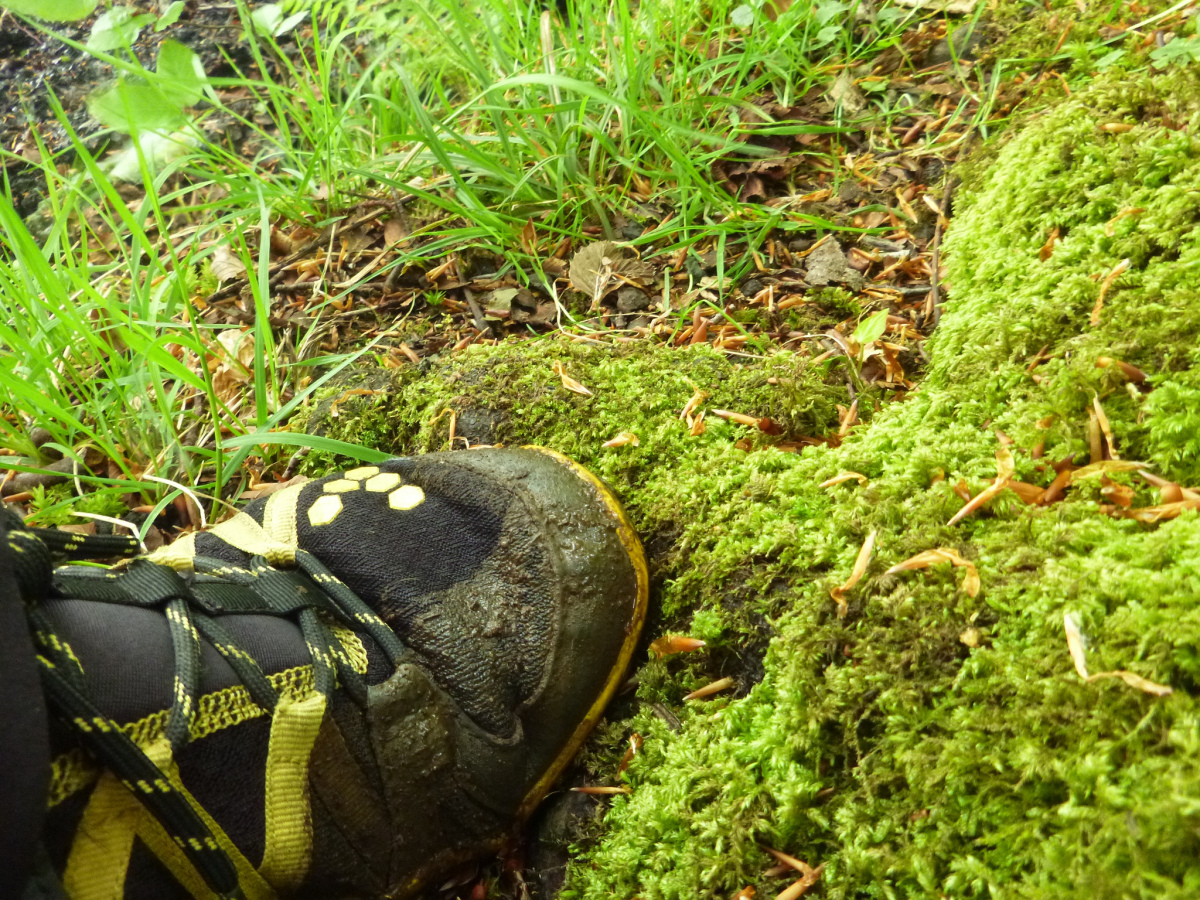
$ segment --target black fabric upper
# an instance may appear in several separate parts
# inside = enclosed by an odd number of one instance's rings
[[[0,758],[4,773],[0,780],[0,897],[17,897],[28,876],[44,815],[46,791],[50,773],[50,754],[47,719],[33,646],[27,627],[22,600],[14,579],[5,523],[0,520],[0,687]]]

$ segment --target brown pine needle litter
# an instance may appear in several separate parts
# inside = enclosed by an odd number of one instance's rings
[[[872,531],[865,540],[858,554],[853,570],[845,583],[831,591],[831,595],[837,604],[839,618],[843,618],[849,610],[846,601],[846,594],[857,585],[867,570],[873,551],[878,532]]]
[[[1015,465],[1011,452],[1005,446],[1001,445],[995,451],[997,463],[997,475],[993,483],[970,501],[946,524],[952,526],[975,512],[992,499],[998,495],[1006,488],[1014,473]]]
[[[1089,674],[1086,659],[1086,645],[1076,615],[1067,611],[1064,615],[1064,627],[1069,651],[1076,671],[1080,678],[1089,683],[1111,678],[1119,678],[1127,685],[1148,694],[1160,697],[1172,694],[1173,688],[1149,680],[1126,670],[1115,670]]]
[[[656,659],[679,653],[695,651],[706,646],[704,641],[689,637],[676,635],[665,635],[652,642],[649,647],[650,652]]]
[[[683,701],[690,701],[704,698],[728,689],[734,686],[737,681],[732,677],[724,677],[708,684],[696,690],[691,692],[683,697]]]
[[[966,574],[962,586],[964,593],[973,598],[977,596],[981,586],[979,574],[974,564],[960,556],[956,550],[942,547],[922,552],[888,569],[885,574],[890,575],[905,571],[922,569],[948,561],[952,566],[966,568]]]
[[[845,471],[823,482],[818,486],[821,488],[829,488],[848,481],[857,480],[861,486],[865,486],[869,483],[867,477],[855,471]]]

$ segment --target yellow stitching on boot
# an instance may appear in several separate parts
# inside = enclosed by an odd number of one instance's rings
[[[299,496],[305,485],[299,484],[278,491],[268,497],[263,512],[263,528],[270,538],[284,545],[294,548],[298,546],[296,519],[296,513]]]
[[[311,525],[315,527],[329,524],[342,512],[342,501],[338,495],[322,495],[316,499],[308,509],[308,518]]]
[[[343,477],[348,479],[360,481],[377,474],[380,469],[376,466],[363,466],[344,472]]]
[[[368,479],[364,486],[367,492],[385,493],[396,487],[401,483],[401,479],[399,475],[395,473],[380,473]]]
[[[147,556],[150,561],[173,568],[178,571],[191,571],[193,567],[193,560],[196,554],[195,547],[196,533],[192,532],[185,535],[169,545],[160,548]]]
[[[323,694],[316,694],[300,702],[282,701],[277,705],[271,728],[266,766],[264,810],[265,826],[265,850],[259,871],[271,884],[284,891],[297,888],[307,874],[311,860],[313,838],[308,776],[309,758],[324,716],[326,700]]]
[[[113,774],[105,772],[102,776],[85,809],[73,839],[63,879],[63,889],[72,900],[122,900],[127,872],[136,829],[142,813],[142,806],[134,796]]]
[[[421,504],[425,499],[425,494],[419,486],[413,485],[405,485],[389,494],[389,505],[392,509],[401,510],[409,510]]]

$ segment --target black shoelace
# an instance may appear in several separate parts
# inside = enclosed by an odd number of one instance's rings
[[[168,619],[175,663],[173,702],[163,730],[174,752],[190,739],[201,675],[201,638],[208,641],[226,660],[255,703],[272,714],[279,696],[255,660],[240,648],[219,620],[225,614],[252,614],[296,617],[311,658],[314,688],[328,697],[339,683],[353,701],[364,706],[367,693],[366,679],[355,670],[325,621],[332,620],[372,638],[395,667],[412,654],[368,606],[309,552],[296,551],[296,569],[275,569],[262,557],[251,558],[248,568],[201,556],[194,560],[195,574],[185,577],[171,568],[136,558],[121,572],[86,566],[53,567],[56,561],[137,556],[138,542],[127,536],[86,536],[49,529],[28,528],[10,513],[8,539],[16,579],[27,605],[27,614],[38,648],[44,689],[51,712],[80,737],[81,743],[129,789],[166,830],[213,892],[231,900],[243,897],[234,865],[194,808],[156,764],[90,697],[83,671],[38,604],[42,598],[68,598],[160,609]]]

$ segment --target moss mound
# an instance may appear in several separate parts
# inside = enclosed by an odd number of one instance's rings
[[[1104,513],[1100,478],[1084,479],[1058,504],[1028,507],[1009,491],[953,528],[946,524],[964,503],[951,488],[962,478],[976,494],[995,476],[997,446],[1011,439],[1017,478],[1044,486],[1055,476],[1031,452],[1043,441],[1046,461],[1089,452],[1089,410],[1104,410],[1120,454],[1186,485],[1200,480],[1200,79],[1193,71],[1096,86],[1026,127],[1002,152],[984,183],[962,202],[947,244],[953,298],[931,347],[932,369],[918,391],[883,410],[837,449],[744,452],[734,446],[746,430],[716,422],[693,438],[678,414],[697,388],[712,393],[707,405],[779,418],[795,433],[827,433],[843,395],[793,355],[739,367],[710,352],[609,349],[549,342],[474,350],[426,376],[404,375],[362,413],[329,420],[330,434],[408,453],[445,446],[450,409],[483,440],[542,443],[574,456],[613,484],[629,504],[654,556],[662,613],[655,631],[683,630],[710,641],[704,652],[644,664],[627,718],[611,723],[589,759],[596,778],[615,779],[618,742],[632,730],[644,735],[644,749],[624,775],[633,793],[612,799],[600,840],[575,863],[565,896],[667,898],[724,895],[752,883],[769,893],[787,882],[765,879],[767,844],[825,866],[822,891],[830,897],[1195,897],[1200,890],[1200,519],[1194,510],[1151,526]],[[1074,671],[1062,624],[1069,611],[1086,634],[1091,671],[1124,669],[1175,689],[1157,698],[1115,679],[1086,683]],[[963,590],[963,568],[884,575],[894,563],[936,546],[952,548],[977,566],[983,589],[974,599]],[[829,590],[846,580],[869,533],[877,533],[876,553],[840,619]],[[725,673],[738,676],[740,689],[731,697],[684,704],[682,694]],[[1130,389],[1117,366],[1096,367],[1097,357],[1115,358],[1148,372],[1150,392]],[[1143,480],[1122,472],[1111,479],[1132,489],[1135,508],[1159,502]],[[555,359],[595,393],[590,399],[564,390],[550,366]],[[600,444],[622,430],[636,432],[641,444],[606,450]],[[673,731],[653,710],[652,701],[671,707],[683,722]],[[847,469],[869,478],[822,489],[821,482]],[[754,654],[770,637],[760,682]],[[1126,258],[1129,266],[1104,289],[1104,277]],[[1055,228],[1060,235],[1048,259],[1042,251]]]

